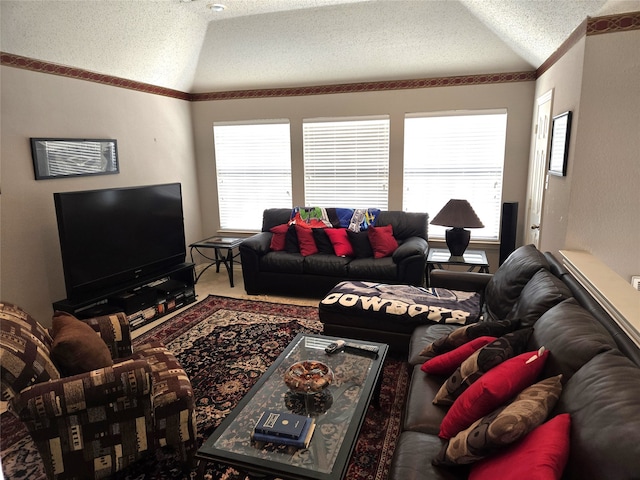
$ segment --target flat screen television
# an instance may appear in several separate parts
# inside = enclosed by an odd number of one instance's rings
[[[186,252],[181,187],[179,183],[86,191],[54,193],[54,198],[67,296],[70,301],[82,301],[126,286],[136,280],[151,276],[167,268],[184,262]]]

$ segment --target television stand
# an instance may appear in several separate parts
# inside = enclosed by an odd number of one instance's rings
[[[124,285],[117,289],[99,292],[81,301],[61,300],[53,303],[53,309],[70,313],[79,319],[83,319],[120,312],[125,313],[129,320],[130,327],[132,331],[144,325],[195,301],[195,265],[191,263],[183,263],[158,271],[152,275],[137,279]]]

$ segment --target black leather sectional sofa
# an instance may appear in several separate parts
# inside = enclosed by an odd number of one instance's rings
[[[383,258],[365,257],[338,256],[333,253],[319,253],[307,256],[295,251],[274,251],[270,249],[272,234],[269,229],[289,222],[291,215],[291,208],[265,209],[263,216],[263,223],[261,232],[245,240],[239,247],[245,288],[248,294],[269,294],[302,295],[312,297],[321,298],[339,282],[345,280],[359,280],[422,286],[424,279],[428,246],[427,240],[428,214],[397,211],[381,211],[375,222],[376,227],[392,225],[393,234],[399,245],[392,255]]]
[[[546,420],[568,413],[570,417],[570,435],[568,460],[561,478],[575,480],[636,480],[640,478],[640,349],[553,255],[541,253],[531,245],[516,250],[494,275],[436,270],[431,278],[433,286],[452,289],[473,289],[484,293],[484,316],[489,319],[519,319],[522,327],[533,327],[525,352],[535,351],[543,346],[550,352],[537,381],[562,374],[562,392]],[[420,355],[426,345],[460,327],[439,324],[418,326],[415,330],[409,346],[408,359],[413,368],[402,433],[396,448],[389,476],[390,480],[441,480],[487,478],[480,476],[468,466],[433,465],[432,460],[438,456],[446,441],[439,437],[440,427],[449,407],[435,405],[431,402],[447,377],[426,374],[420,367],[427,358]],[[531,472],[519,478],[541,478]],[[504,472],[513,469],[507,460]],[[506,478],[500,474],[491,478]]]

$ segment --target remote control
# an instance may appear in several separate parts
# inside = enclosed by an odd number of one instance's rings
[[[331,343],[326,347],[325,348],[325,352],[328,354],[332,354],[337,352],[343,349],[345,345],[345,341],[343,340],[338,340],[336,341]]]
[[[379,347],[372,345],[361,344],[357,343],[345,342],[344,346],[345,350],[349,350],[353,353],[360,353],[375,355],[376,357],[379,351]]]

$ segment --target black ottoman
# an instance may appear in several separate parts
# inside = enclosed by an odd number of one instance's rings
[[[420,325],[440,323],[450,325],[451,329],[477,321],[480,313],[480,294],[473,292],[465,292],[442,289],[356,281],[345,281],[336,285],[319,304],[319,317],[324,326],[324,334],[332,336],[374,341],[388,344],[391,352],[405,355],[408,351],[410,338],[415,328]]]

